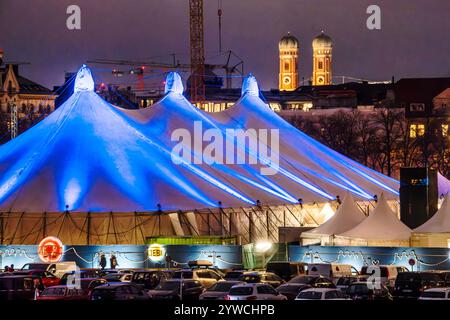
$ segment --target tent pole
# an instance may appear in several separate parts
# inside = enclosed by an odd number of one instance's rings
[[[3,245],[4,239],[4,214],[2,211],[0,219],[0,245]]]
[[[44,212],[43,215],[43,225],[42,229],[43,231],[42,238],[45,238],[47,233],[46,231],[47,217],[47,212]]]
[[[90,231],[91,227],[91,215],[89,211],[87,214],[87,237],[86,242],[87,240],[87,245],[90,245],[90,235],[91,229]]]

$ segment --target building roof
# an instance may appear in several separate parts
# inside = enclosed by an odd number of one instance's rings
[[[53,94],[51,90],[31,80],[20,75],[19,72],[18,66],[13,66],[14,75],[18,81],[19,87],[19,93],[26,94],[49,95]],[[0,69],[0,83],[4,82],[8,71],[8,67]]]

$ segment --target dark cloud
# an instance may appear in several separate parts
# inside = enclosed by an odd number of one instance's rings
[[[300,40],[300,76],[308,78],[311,73],[311,41],[322,29],[334,39],[334,74],[378,80],[409,76],[450,76],[450,0],[397,0],[393,1],[339,0],[222,0],[223,12],[223,48],[235,50],[245,61],[245,71],[255,73],[264,88],[277,87],[278,75],[277,42],[288,30]],[[32,62],[30,66],[23,66],[24,72],[31,78],[50,86],[62,82],[64,71],[74,70],[85,61],[94,58],[133,59],[160,56],[176,53],[181,62],[189,62],[189,33],[188,0],[0,0],[0,45],[5,51],[8,60],[18,60]],[[217,1],[205,0],[205,34],[206,56],[217,55],[218,45]],[[78,4],[82,10],[82,31],[70,31],[65,27],[66,9],[69,4]],[[366,8],[371,4],[378,4],[382,10],[382,30],[370,31],[366,28]]]

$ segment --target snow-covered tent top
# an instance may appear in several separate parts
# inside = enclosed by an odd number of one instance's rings
[[[437,174],[438,184],[438,192],[439,196],[444,195],[446,195],[450,193],[450,181],[445,177],[438,172]]]
[[[430,219],[420,226],[413,230],[414,232],[421,233],[450,233],[450,194],[447,194],[445,197],[443,202],[440,208]]]
[[[395,241],[404,241],[409,240],[411,233],[411,229],[409,228],[398,219],[396,215],[389,206],[383,194],[380,195],[377,205],[374,210],[370,213],[368,217],[355,227],[348,231],[337,235],[339,236],[349,238],[368,240]]]
[[[302,233],[302,237],[330,236],[343,233],[351,229],[363,221],[366,217],[358,207],[355,202],[352,195],[348,192],[347,192],[341,204],[338,208],[335,214],[329,219],[318,227],[311,230],[307,232]]]
[[[90,70],[84,66],[77,75],[74,94],[60,107],[45,119],[15,139],[0,147],[0,212],[38,212],[83,211],[122,212],[164,210],[189,210],[210,207],[238,207],[254,205],[259,201],[263,204],[274,205],[286,203],[297,203],[300,197],[304,203],[321,203],[331,200],[348,190],[360,199],[369,199],[383,191],[388,191],[390,198],[398,198],[398,182],[363,166],[331,150],[294,128],[275,114],[260,98],[255,77],[246,78],[243,88],[244,95],[234,107],[224,112],[213,114],[205,113],[188,102],[182,95],[183,87],[179,75],[172,73],[167,77],[165,97],[151,107],[139,110],[126,110],[112,106],[95,93]],[[215,128],[224,135],[223,149],[231,139],[227,129],[279,130],[280,146],[278,151],[258,140],[257,149],[267,147],[272,155],[279,155],[279,164],[271,162],[267,156],[261,156],[252,145],[247,145],[234,141],[232,145],[237,153],[257,160],[256,164],[228,164],[197,162],[209,141],[200,141],[200,153],[197,145],[191,141],[173,139],[174,132],[190,134],[194,138],[199,125],[203,132]],[[192,161],[188,161],[173,150],[178,144],[184,146]],[[278,169],[274,175],[262,175],[262,168]]]

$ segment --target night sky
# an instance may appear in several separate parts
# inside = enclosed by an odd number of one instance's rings
[[[222,0],[223,16],[223,50],[234,50],[245,62],[245,71],[255,74],[264,90],[278,86],[278,39],[289,31],[300,40],[300,77],[310,78],[312,57],[311,40],[323,29],[334,41],[334,75],[344,75],[373,80],[388,80],[392,77],[429,77],[450,76],[450,0],[393,0],[387,1],[355,0]],[[169,53],[177,53],[180,62],[189,63],[189,31],[188,0],[0,0],[0,46],[5,52],[5,60],[30,62],[31,65],[22,67],[24,75],[49,87],[63,83],[64,72],[76,70],[86,60],[98,58],[123,59],[140,59],[153,57],[153,60],[170,61]],[[205,0],[205,47],[207,59],[218,55],[218,35],[217,0]],[[82,12],[82,30],[72,32],[66,28],[66,7],[71,4],[80,5]],[[382,30],[369,31],[366,27],[366,8],[371,4],[380,5],[382,12]]]

